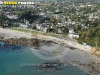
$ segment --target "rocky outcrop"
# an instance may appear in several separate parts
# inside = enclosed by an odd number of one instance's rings
[[[96,47],[92,47],[92,54],[97,55],[95,56],[100,57],[100,48]]]

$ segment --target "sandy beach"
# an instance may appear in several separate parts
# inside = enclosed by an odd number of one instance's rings
[[[13,30],[0,28],[0,36],[4,36],[6,38],[19,38],[23,37],[28,38],[32,38],[31,33],[28,33],[16,31]]]
[[[77,42],[70,40],[59,39],[59,38],[47,36],[35,34],[36,35],[33,35],[30,33],[21,32],[8,29],[4,29],[0,28],[0,36],[4,36],[6,39],[9,38],[19,38],[24,37],[29,38],[33,38],[37,37],[39,39],[46,40],[50,40],[55,42],[55,43],[51,43],[51,45],[47,45],[45,44],[43,45],[38,49],[46,51],[54,55],[55,58],[57,58],[57,56],[60,61],[65,63],[66,64],[71,64],[78,67],[83,70],[87,72],[88,74],[93,75],[100,75],[100,58],[98,58],[95,56],[91,54],[91,48],[93,48],[89,46],[85,46],[77,43]],[[68,46],[73,47],[77,49],[71,49],[66,47]],[[58,44],[55,44],[56,42]]]
[[[35,34],[34,36],[34,34],[22,32],[8,29],[4,29],[0,28],[0,35],[5,37],[6,38],[19,38],[23,37],[30,38],[36,38],[44,40],[50,40],[56,43],[60,44],[64,44],[66,46],[67,45],[75,48],[89,52],[91,52],[92,47],[88,46],[85,46],[77,43],[77,42],[70,40],[68,40],[60,39],[56,37],[46,36],[38,34]]]
[[[48,54],[53,54],[56,59],[61,61],[59,62],[63,62],[65,65],[66,66],[67,65],[68,67],[69,64],[75,66],[76,66],[76,69],[78,67],[79,68],[86,72],[87,74],[92,75],[100,75],[100,63],[99,65],[100,61],[100,58],[98,58],[90,53],[90,52],[85,51],[77,49],[72,49],[74,50],[65,47],[63,46],[58,45],[60,44],[56,44],[52,43],[51,45],[43,45],[40,47],[40,51],[41,50],[48,52],[50,53]],[[65,53],[67,54],[64,54],[64,52],[65,50],[66,52]],[[58,53],[53,53],[56,51]],[[61,56],[59,59],[59,54]],[[57,47],[61,46],[60,47],[60,48]],[[58,59],[57,58],[58,56]]]

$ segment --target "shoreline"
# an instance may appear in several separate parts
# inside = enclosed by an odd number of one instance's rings
[[[42,42],[42,44],[44,40],[44,42],[48,42],[48,41],[55,44],[54,46],[57,44],[61,46],[64,46],[67,50],[67,48],[70,49],[67,55],[65,55],[65,58],[59,60],[62,62],[66,62],[68,59],[69,63],[73,64],[72,65],[76,64],[74,65],[78,65],[76,66],[86,72],[87,72],[91,69],[89,69],[89,66],[84,67],[84,65],[79,66],[81,65],[75,63],[71,63],[71,61],[77,61],[78,60],[82,62],[83,63],[85,63],[87,61],[86,65],[87,64],[89,63],[87,62],[91,62],[89,59],[94,60],[94,62],[98,62],[99,63],[100,62],[98,57],[97,59],[96,56],[92,55],[91,52],[91,47],[82,45],[77,43],[77,42],[69,40],[60,39],[56,37],[46,36],[45,36],[41,34],[42,35],[38,34],[34,34],[32,35],[31,33],[27,33],[13,30],[5,29],[0,28],[0,36],[1,34],[6,36],[3,36],[6,38],[4,39],[9,39],[13,38],[18,39],[22,38],[33,39],[38,38],[36,39],[42,40]],[[52,47],[47,46],[48,51],[47,49],[46,51],[51,52],[52,48]],[[96,75],[91,73],[90,73],[89,75]],[[47,47],[42,48],[44,49]],[[47,45],[46,43],[45,46]],[[87,70],[88,68],[89,70]],[[50,51],[49,49],[50,48]],[[78,55],[80,56],[77,56]],[[92,58],[93,56],[93,59]],[[100,73],[98,74],[99,75]]]
[[[4,39],[15,38],[28,38],[26,39],[36,38],[42,40],[55,42],[55,43],[69,47],[73,49],[77,49],[82,50],[88,52],[93,52],[91,51],[92,47],[88,46],[85,46],[78,43],[74,41],[74,42],[69,39],[70,40],[60,39],[56,37],[47,36],[40,34],[34,34],[22,32],[8,29],[4,29],[0,28],[0,36],[1,34],[6,38]]]

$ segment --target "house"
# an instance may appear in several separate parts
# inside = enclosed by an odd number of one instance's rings
[[[23,23],[22,22],[19,26],[22,28],[28,28],[28,25],[27,25]]]
[[[44,30],[42,31],[47,32],[48,30],[48,28],[46,27],[42,29]]]
[[[60,28],[58,28],[58,32],[59,34],[63,33],[62,29]]]
[[[40,12],[39,15],[42,16],[46,14],[44,12]]]
[[[68,36],[72,38],[73,37],[79,38],[79,34],[75,33],[73,29],[72,30],[70,27]]]
[[[91,45],[87,43],[83,42],[82,41],[82,45],[89,47],[91,47]]]
[[[74,30],[71,28],[69,28],[69,34],[74,33]]]
[[[19,17],[16,15],[7,15],[6,14],[7,18],[12,19],[17,19]]]
[[[42,26],[42,24],[36,24],[36,29],[39,29],[40,30]]]
[[[70,37],[74,37],[79,38],[79,34],[75,33],[71,33],[67,35]]]
[[[26,25],[30,25],[29,21],[27,19],[25,22]]]

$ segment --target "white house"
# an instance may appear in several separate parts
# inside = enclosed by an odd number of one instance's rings
[[[60,27],[58,30],[58,34],[59,32],[61,35],[62,31]]]
[[[36,24],[36,29],[39,29],[40,30],[42,26],[41,24]]]
[[[40,13],[38,14],[42,16],[46,14],[44,12],[40,12]]]
[[[17,19],[19,17],[16,15],[5,15],[10,19]]]
[[[22,28],[28,28],[28,25],[24,24],[21,23],[20,26]]]
[[[47,27],[46,27],[42,30],[45,32],[47,32]]]
[[[74,30],[70,28],[69,30],[69,34],[74,33]]]
[[[74,37],[79,38],[79,34],[73,33],[71,33],[67,36],[72,37]]]
[[[73,29],[72,30],[70,27],[68,36],[72,38],[73,37],[79,38],[79,34],[75,33]]]

